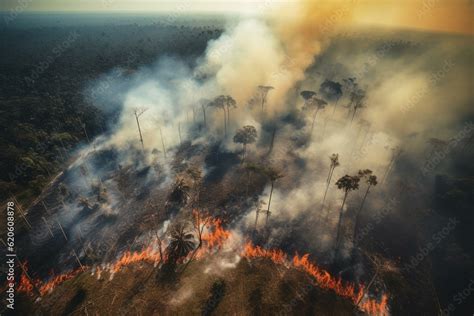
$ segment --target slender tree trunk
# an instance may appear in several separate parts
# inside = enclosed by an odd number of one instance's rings
[[[365,289],[364,293],[359,299],[356,304],[356,307],[359,306],[360,303],[365,295],[365,293],[368,293],[370,289],[378,275],[379,271],[378,268],[377,268],[373,276],[369,282],[366,288]]]
[[[312,137],[314,127],[317,114],[318,114],[319,108],[315,111],[315,114],[313,116],[312,124],[311,126],[310,137]]]
[[[335,105],[333,111],[332,116],[334,116],[338,102],[339,98],[338,98],[335,103]]]
[[[272,137],[269,149],[267,154],[270,154],[272,151],[274,146],[274,142],[276,134],[276,128],[275,126],[272,133]]]
[[[224,114],[224,135],[227,136],[227,118],[226,111],[225,107],[223,108]]]
[[[254,230],[256,233],[257,229],[258,221],[260,210],[259,211],[258,206],[256,210],[256,215],[254,227]]]
[[[142,145],[142,149],[144,150],[144,144],[142,135],[140,126],[139,122],[138,115],[135,114],[136,120],[137,125],[139,133],[141,145]]]
[[[164,141],[162,133],[161,127],[159,127],[160,137],[161,138],[163,153],[165,159],[166,157],[166,150]]]
[[[366,191],[360,206],[359,209],[356,214],[354,230],[353,235],[353,241],[354,245],[357,237],[357,234],[360,223],[360,215],[364,205],[365,201],[370,189],[371,185],[369,185]]]
[[[248,199],[249,188],[250,180],[250,172],[251,171],[247,170],[247,178],[246,193],[246,198]]]
[[[245,161],[246,155],[246,145],[248,144],[244,143],[243,144],[243,152],[241,164],[242,163]]]
[[[358,107],[354,108],[353,115],[352,114],[351,124],[353,121],[357,111],[357,108]]]
[[[268,219],[270,214],[270,209],[272,196],[274,185],[274,181],[272,181],[271,184],[271,191],[270,193],[268,205],[266,217],[266,225],[265,223],[266,227],[268,223]]]
[[[337,232],[336,241],[336,255],[339,248],[340,240],[343,215],[343,208],[345,204],[348,194],[348,192],[346,192],[344,196],[343,202],[341,207],[339,216]]]
[[[207,128],[206,114],[205,107],[203,104],[202,107],[203,115],[204,127]]]
[[[178,123],[178,130],[179,138],[180,146],[182,144],[182,140],[181,133],[180,123]]]

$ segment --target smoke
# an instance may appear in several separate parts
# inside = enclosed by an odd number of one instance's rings
[[[263,163],[277,166],[283,170],[285,177],[277,181],[273,195],[271,223],[309,219],[305,224],[317,227],[309,237],[319,249],[328,250],[332,247],[343,194],[333,183],[345,174],[354,175],[360,169],[371,169],[380,181],[385,177],[396,149],[403,148],[405,159],[414,160],[415,151],[424,151],[426,139],[432,136],[447,138],[455,132],[453,128],[461,118],[473,113],[469,106],[470,94],[466,93],[469,84],[468,57],[465,38],[401,32],[392,33],[355,29],[356,35],[349,38],[342,36],[355,18],[355,1],[297,1],[293,6],[276,9],[263,18],[246,18],[237,22],[230,22],[220,37],[209,42],[206,51],[194,64],[172,57],[161,57],[153,66],[141,68],[127,79],[110,85],[109,92],[122,98],[121,115],[116,129],[106,144],[124,149],[131,145],[140,149],[139,134],[134,109],[147,109],[139,118],[146,160],[150,163],[157,152],[170,180],[173,173],[168,165],[180,145],[188,140],[193,144],[223,143],[221,150],[238,151],[231,137],[236,129],[248,124],[256,126],[259,136],[258,146],[250,148],[249,157],[263,157],[269,150],[271,130],[275,128],[277,136],[270,157]],[[363,106],[354,116],[350,106],[350,92],[345,85],[343,97],[319,112],[314,121],[314,130],[311,135],[312,113],[302,110],[303,101],[298,92],[304,90],[318,90],[322,82],[329,78],[343,84],[348,77],[356,78],[357,85],[367,93]],[[199,100],[212,99],[221,94],[233,96],[237,103],[237,109],[230,109],[227,137],[224,137],[224,111],[208,107],[201,108]],[[366,211],[371,217],[382,204],[382,196],[394,188],[380,185],[372,195]],[[339,153],[341,166],[335,169],[324,204],[329,155]],[[348,213],[360,203],[365,184],[361,183],[360,190],[352,193],[343,210]],[[260,106],[259,85],[271,86],[263,112]],[[250,207],[242,224],[252,228],[254,210]],[[271,191],[269,183],[258,198],[267,202]],[[276,225],[271,236],[282,235],[280,227]],[[122,158],[128,164],[133,163],[133,158],[126,155]],[[260,228],[265,224],[263,215],[258,224]],[[460,44],[466,49],[458,50]]]

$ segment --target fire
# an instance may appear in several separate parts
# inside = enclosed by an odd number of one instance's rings
[[[265,249],[247,242],[241,255],[247,259],[265,258],[270,260],[274,263],[296,268],[305,272],[313,278],[319,287],[333,291],[338,295],[349,299],[363,311],[371,315],[383,316],[388,315],[388,297],[384,294],[379,302],[368,297],[365,292],[365,287],[361,284],[357,285],[345,282],[335,277],[309,260],[309,253],[302,256],[296,254],[291,260],[281,249]],[[200,259],[222,248],[227,240],[231,237],[231,232],[223,228],[222,220],[210,217],[201,217],[195,213],[195,224],[201,237],[202,243],[201,247],[195,251],[194,258],[192,253],[188,255],[188,260],[194,259]],[[126,251],[113,263],[95,269],[98,280],[104,271],[108,271],[111,277],[125,267],[134,263],[145,262],[156,264],[167,260],[166,255],[161,256],[155,243],[138,252]],[[58,285],[72,278],[89,267],[85,267],[55,276],[48,281],[44,283],[39,280],[30,280],[25,274],[21,275],[17,291],[32,294],[35,287],[41,296],[48,294]]]
[[[302,256],[297,254],[293,257],[290,263],[283,251],[276,249],[264,249],[258,246],[254,246],[249,241],[245,246],[242,256],[250,259],[257,258],[266,258],[278,264],[292,264],[292,266],[303,271],[312,276],[319,287],[331,290],[340,296],[350,299],[356,304],[361,301],[358,308],[372,315],[388,315],[387,306],[388,297],[384,294],[380,302],[368,298],[361,300],[364,295],[364,286],[362,285],[357,286],[358,290],[354,284],[344,282],[339,278],[335,278],[328,272],[322,269],[315,264],[309,261],[309,253]]]
[[[38,289],[41,295],[42,296],[51,292],[57,286],[70,279],[74,278],[76,275],[85,270],[85,268],[80,268],[66,273],[54,276],[47,282],[42,284],[39,280],[38,283]]]
[[[22,274],[20,278],[20,281],[17,290],[18,292],[31,293],[32,293],[34,286],[26,276],[25,274]]]
[[[144,262],[156,263],[163,259],[151,246],[150,246],[138,252],[133,252],[127,251],[111,266],[109,270],[111,273],[115,273],[119,271],[124,267],[134,263],[140,262]]]
[[[225,242],[231,235],[230,231],[226,230],[222,227],[222,222],[220,219],[212,218],[208,224],[206,225],[207,231],[202,235],[202,239],[206,246],[208,250],[221,249]]]
[[[42,282],[41,280],[37,279],[32,280],[27,277],[25,273],[21,274],[19,283],[17,291],[21,293],[32,294],[35,289],[38,291],[41,296],[45,295],[51,292],[55,287],[64,282],[74,277],[78,274],[86,269],[85,267],[70,271],[66,273],[54,276],[53,276],[46,282]],[[27,272],[27,263],[22,264]]]

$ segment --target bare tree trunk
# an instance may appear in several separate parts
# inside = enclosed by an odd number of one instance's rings
[[[142,149],[144,150],[144,144],[141,130],[139,122],[138,116],[135,112],[136,121],[139,133],[140,141],[142,145]]]
[[[260,211],[257,206],[256,212],[256,216],[255,220],[254,231],[257,231],[258,220]]]
[[[338,102],[339,98],[338,98],[335,103],[335,105],[333,111],[332,116],[334,116]]]
[[[207,127],[206,114],[205,107],[206,106],[202,105],[203,117],[204,123],[204,127],[208,128]]]
[[[225,107],[223,108],[224,114],[224,135],[227,136],[227,122],[226,111]]]
[[[178,132],[179,136],[180,146],[182,143],[181,130],[181,126],[179,122],[178,124]]]
[[[365,201],[370,189],[371,185],[369,185],[366,191],[360,206],[359,209],[356,214],[354,230],[353,235],[353,241],[354,245],[357,237],[357,234],[360,223],[360,215],[364,205]]]
[[[162,133],[161,127],[159,127],[160,137],[161,138],[163,153],[165,159],[166,157],[166,150],[164,141]]]
[[[364,292],[365,292],[359,299],[356,304],[356,307],[359,306],[360,303],[365,295],[365,293],[368,293],[370,289],[378,275],[379,271],[380,270],[376,269],[375,273],[369,282]]]
[[[243,144],[243,152],[242,159],[241,163],[243,163],[246,157],[246,145],[248,144],[244,143]]]
[[[272,135],[272,137],[269,149],[267,154],[270,154],[272,151],[274,146],[274,142],[276,133],[276,126],[273,130]]]
[[[318,114],[319,108],[315,111],[315,114],[313,116],[312,124],[311,126],[310,137],[312,137],[314,127],[317,114]]]
[[[270,214],[270,210],[272,195],[274,187],[274,181],[272,181],[271,184],[271,191],[270,193],[268,205],[266,217],[266,225],[265,223],[266,227],[268,223],[268,219]]]

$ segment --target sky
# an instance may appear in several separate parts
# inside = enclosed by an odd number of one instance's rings
[[[80,11],[99,12],[178,12],[183,14],[210,13],[216,13],[258,15],[270,12],[277,7],[293,6],[298,2],[328,3],[337,1],[344,4],[341,0],[242,0],[238,1],[232,0],[180,0],[176,1],[166,0],[1,0],[0,7],[1,11],[19,10],[23,12],[30,11],[57,11],[76,12]],[[355,4],[353,22],[360,24],[365,24],[428,30],[435,31],[474,34],[474,0],[345,0]]]

